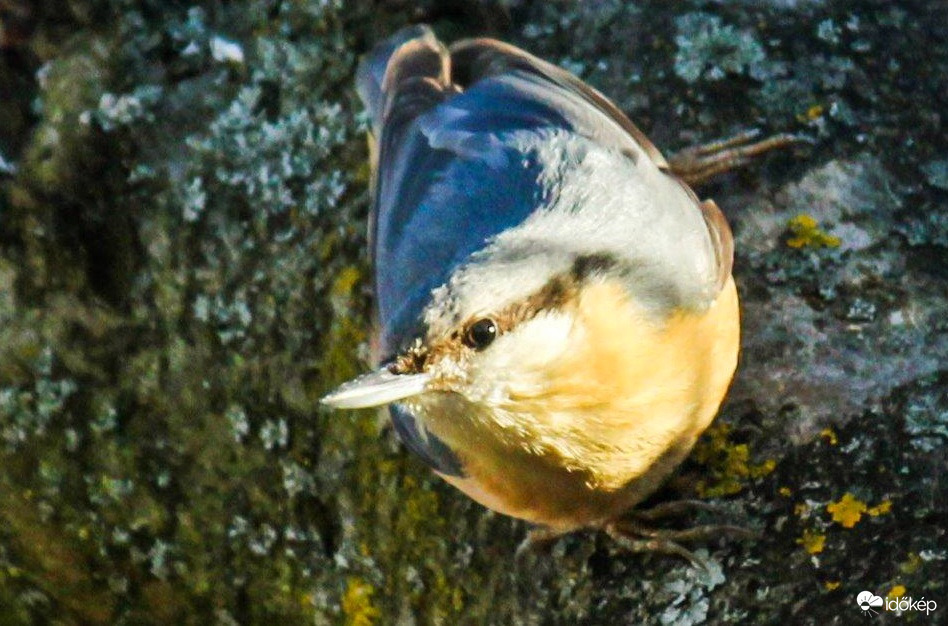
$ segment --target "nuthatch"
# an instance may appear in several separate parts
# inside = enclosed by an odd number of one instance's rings
[[[785,136],[747,146],[731,141],[669,162],[613,103],[569,73],[512,46],[489,39],[462,40],[447,48],[424,26],[412,26],[377,47],[360,65],[358,87],[372,121],[374,194],[369,241],[375,268],[380,370],[351,381],[323,399],[334,408],[362,408],[389,404],[395,429],[405,444],[447,481],[486,507],[560,532],[607,525],[655,491],[685,457],[716,414],[736,368],[739,343],[738,295],[731,275],[733,240],[725,217],[712,201],[700,202],[685,180],[697,181],[786,140]]]

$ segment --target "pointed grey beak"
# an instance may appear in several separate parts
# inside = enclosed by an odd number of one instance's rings
[[[342,385],[334,391],[321,399],[322,403],[334,408],[345,409],[353,409],[379,406],[423,393],[431,379],[430,373],[413,374],[393,374],[386,367],[382,369],[363,375]]]

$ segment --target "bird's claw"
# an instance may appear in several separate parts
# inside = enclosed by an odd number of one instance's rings
[[[718,504],[697,500],[678,500],[660,503],[649,509],[633,511],[625,517],[606,523],[602,528],[619,546],[631,552],[638,553],[650,552],[681,557],[696,565],[708,570],[708,563],[689,549],[682,546],[680,542],[691,543],[706,542],[725,537],[743,540],[758,538],[759,534],[753,530],[733,525],[703,525],[682,529],[656,529],[647,524],[657,520],[680,515],[689,511],[698,510],[721,512],[724,508]]]
[[[623,549],[632,553],[656,553],[679,557],[688,561],[695,567],[710,571],[710,566],[706,560],[672,540],[664,537],[645,537],[619,523],[610,523],[605,525],[603,529],[614,542]]]
[[[669,170],[690,185],[699,185],[717,175],[749,163],[753,158],[771,150],[809,141],[804,137],[787,133],[776,134],[757,141],[760,134],[759,129],[751,129],[731,137],[684,149],[669,158]]]

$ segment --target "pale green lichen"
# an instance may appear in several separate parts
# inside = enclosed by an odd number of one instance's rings
[[[935,159],[922,165],[922,170],[926,175],[928,183],[934,187],[942,189],[948,190],[948,159]]]
[[[153,108],[163,97],[163,88],[159,85],[142,85],[135,88],[131,93],[118,95],[108,92],[101,95],[97,109],[85,111],[79,115],[79,123],[88,124],[94,122],[105,131],[112,131],[123,126],[127,126],[137,123],[146,123],[155,121]]]
[[[705,13],[689,13],[676,19],[677,33],[675,40],[677,47],[675,59],[675,73],[686,82],[693,83],[701,79],[712,81],[722,80],[729,74],[745,74],[762,81],[771,71],[767,66],[766,54],[763,47],[751,31],[724,24],[720,17]]]
[[[58,378],[53,375],[54,359],[52,349],[47,345],[27,367],[31,370],[33,380],[32,384],[0,387],[0,439],[8,449],[13,450],[30,444],[32,440],[46,435],[53,421],[62,417],[67,400],[79,389],[76,382],[67,378]]]
[[[944,380],[937,377],[929,377],[919,382],[920,392],[910,395],[903,410],[906,432],[910,438],[912,446],[925,453],[932,454],[944,449],[948,440],[948,393],[943,386]]]
[[[665,583],[659,591],[660,594],[671,597],[671,601],[658,616],[658,622],[664,625],[687,626],[705,623],[710,605],[708,594],[725,581],[725,575],[720,563],[709,559],[706,550],[700,550],[696,554],[706,562],[707,568],[689,568],[684,570],[681,576]]]

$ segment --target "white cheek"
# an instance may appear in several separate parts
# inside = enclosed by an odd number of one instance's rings
[[[559,313],[542,314],[521,324],[515,329],[502,335],[486,350],[477,356],[472,364],[475,370],[472,377],[480,393],[487,397],[506,394],[509,389],[527,387],[537,384],[542,384],[543,372],[569,349],[570,343],[577,340],[577,328],[571,316]]]

